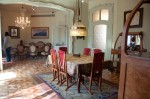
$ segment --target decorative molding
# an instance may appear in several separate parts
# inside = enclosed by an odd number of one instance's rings
[[[34,14],[32,15],[30,16],[32,17],[55,17],[55,14]]]

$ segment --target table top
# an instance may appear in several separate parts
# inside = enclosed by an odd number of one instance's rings
[[[76,63],[77,64],[83,64],[88,63],[92,63],[93,59],[93,57],[92,56],[82,55],[80,57],[74,56],[71,54],[67,54],[66,56],[66,60],[72,62]]]
[[[79,57],[73,56],[72,54],[68,54],[66,55],[67,65],[67,71],[70,76],[72,76],[76,73],[78,73],[78,66],[83,66],[80,64],[87,64],[92,63],[93,59],[93,57],[91,56],[82,55]],[[85,65],[84,67],[85,69],[83,70],[87,71],[85,70],[90,71],[88,70],[88,66],[86,67]]]

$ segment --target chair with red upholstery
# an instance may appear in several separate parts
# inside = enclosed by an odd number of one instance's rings
[[[91,49],[89,48],[84,48],[83,56],[84,55],[90,55],[91,53]]]
[[[67,86],[65,90],[67,91],[70,87],[74,85],[76,82],[73,83],[69,85],[69,79],[72,79],[72,75],[71,77],[67,72],[67,66],[66,59],[66,55],[65,51],[60,50],[58,51],[59,59],[59,73],[60,83],[60,87],[63,83],[67,82],[66,83]]]
[[[100,53],[94,53],[93,63],[91,64],[90,68],[91,68],[89,73],[85,72],[84,68],[82,71],[82,68],[79,68],[79,75],[80,75],[78,79],[79,79],[79,82],[78,83],[83,85],[87,90],[90,95],[92,95],[91,89],[92,83],[93,80],[97,86],[98,85],[101,90],[102,76],[102,63],[104,59],[104,53],[102,52],[98,52]],[[88,80],[89,82],[89,87],[88,87],[84,84],[83,77],[86,78],[88,78],[87,82]],[[78,66],[81,67],[83,66]]]
[[[57,54],[55,49],[51,49],[50,53],[51,52],[52,68],[53,73],[53,77],[52,81],[54,81],[57,77],[58,81],[59,84],[59,69],[58,65]]]
[[[100,49],[94,49],[94,53],[98,53],[103,51]]]
[[[68,52],[67,47],[59,47],[59,50],[65,51],[67,53]]]

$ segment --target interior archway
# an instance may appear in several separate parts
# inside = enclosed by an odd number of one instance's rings
[[[6,0],[8,1],[5,0],[1,0],[0,3],[1,4],[21,4],[33,6],[38,7],[44,7],[52,9],[57,9],[55,10],[66,12],[67,14],[67,23],[65,27],[67,27],[67,41],[68,41],[72,40],[71,39],[69,35],[69,29],[73,24],[73,18],[74,14],[73,10],[63,7],[59,5],[57,5],[50,3],[39,2],[35,2],[28,0],[21,1],[19,0],[11,1],[13,0]],[[0,70],[3,70],[2,61],[2,52],[0,52],[0,60],[1,58],[0,63],[1,63],[0,66]],[[71,43],[69,43],[67,42],[67,45],[69,49],[70,52],[72,48],[71,47]],[[0,48],[2,49],[2,45]],[[0,43],[2,44],[1,40]],[[1,23],[0,26],[1,27]],[[0,37],[2,37],[1,35]],[[0,29],[1,31],[1,28]],[[2,33],[1,34],[2,36]]]

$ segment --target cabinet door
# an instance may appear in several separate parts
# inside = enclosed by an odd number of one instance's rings
[[[119,99],[150,99],[150,94],[149,96],[150,90],[150,59],[148,59],[136,57],[131,56],[127,55],[126,57],[127,58],[123,60],[121,66],[120,80],[119,87]]]

